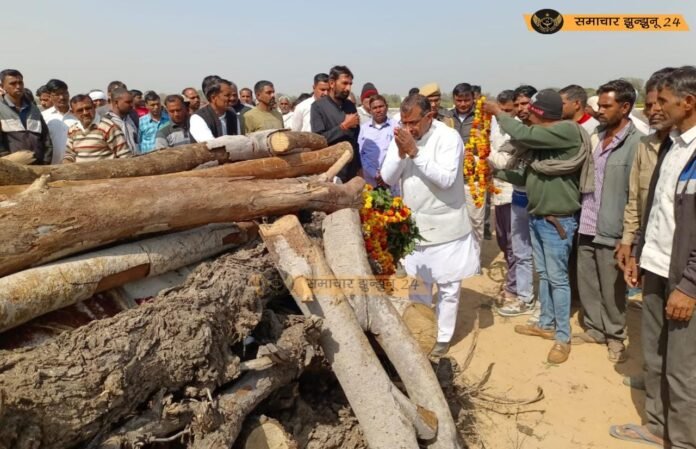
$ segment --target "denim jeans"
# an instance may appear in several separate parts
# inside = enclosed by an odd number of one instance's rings
[[[531,305],[534,299],[533,282],[533,272],[532,245],[530,235],[529,214],[526,207],[519,206],[513,203],[511,206],[511,244],[514,262],[509,269],[515,271],[516,293],[519,299],[524,302]]]
[[[568,269],[569,258],[573,242],[573,238],[578,226],[577,222],[575,217],[557,217],[558,221],[567,234],[565,239],[562,239],[556,227],[541,216],[530,216],[530,223],[534,260],[539,278],[539,297],[541,308],[539,323],[540,328],[556,330],[556,340],[568,344],[570,340],[570,309],[571,299]]]

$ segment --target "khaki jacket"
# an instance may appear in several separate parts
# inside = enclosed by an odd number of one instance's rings
[[[631,245],[634,240],[636,232],[639,228],[645,212],[647,199],[651,178],[657,162],[659,149],[662,142],[658,139],[657,135],[653,133],[640,139],[638,149],[633,161],[629,179],[629,188],[628,201],[625,208],[624,215],[623,235],[621,243],[625,245]]]

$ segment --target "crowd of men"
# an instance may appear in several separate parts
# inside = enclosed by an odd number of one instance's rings
[[[435,82],[411,90],[394,118],[389,116],[387,100],[371,82],[363,86],[358,99],[352,95],[353,73],[343,65],[314,76],[312,90],[293,102],[287,97],[276,98],[273,82],[260,80],[251,91],[214,74],[203,79],[200,91],[192,86],[162,100],[157,93],[129,90],[123,82],[113,81],[106,89],[70,96],[67,83],[53,78],[36,91],[36,103],[19,70],[0,71],[0,157],[28,149],[35,164],[81,163],[94,160],[132,157],[218,137],[281,128],[319,133],[331,144],[348,141],[358,156],[339,174],[340,182],[359,175],[376,188],[389,189],[409,206],[424,239],[402,262],[406,272],[422,281],[411,293],[411,300],[433,305],[433,286],[437,284],[436,313],[439,333],[431,357],[446,355],[455,329],[461,281],[480,272],[480,244],[488,236],[489,209],[494,208],[496,238],[508,266],[497,312],[504,317],[530,315],[528,323],[514,326],[517,333],[553,341],[546,360],[554,365],[567,361],[572,345],[597,344],[606,346],[610,363],[626,361],[626,288],[642,287],[642,344],[645,374],[639,380],[646,392],[647,425],[616,425],[609,430],[614,437],[659,446],[696,449],[696,326],[692,320],[696,296],[696,67],[658,69],[645,84],[644,123],[635,112],[637,92],[629,82],[617,78],[599,86],[591,99],[583,87],[572,84],[558,91],[525,85],[499,93],[495,101],[485,101],[484,111],[493,116],[488,160],[499,193],[487,197],[484,207],[477,207],[462,170],[481,88],[464,82],[453,87],[454,109],[441,108],[441,89]],[[581,303],[583,332],[573,334],[570,323],[572,297]],[[533,276],[535,270],[540,281],[535,292]]]

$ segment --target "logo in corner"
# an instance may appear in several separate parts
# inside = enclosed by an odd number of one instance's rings
[[[563,25],[563,17],[559,12],[552,9],[542,9],[533,14],[531,18],[531,25],[534,30],[542,34],[553,34],[559,31]]]

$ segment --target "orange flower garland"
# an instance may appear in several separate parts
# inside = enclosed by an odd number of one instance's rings
[[[477,208],[482,208],[485,200],[486,192],[495,193],[499,193],[499,191],[491,181],[491,172],[487,160],[490,153],[490,137],[491,115],[483,113],[483,104],[486,100],[486,96],[482,96],[476,101],[474,113],[474,117],[468,141],[465,145],[464,172],[465,179],[470,189],[474,203]],[[475,157],[475,152],[478,157],[477,161]]]
[[[360,215],[365,246],[372,266],[376,274],[389,275],[394,274],[396,269],[396,262],[415,249],[415,242],[421,238],[411,215],[411,210],[403,204],[401,197],[392,197],[388,190],[380,189],[374,190],[370,185],[366,185],[363,191],[363,206],[360,211]]]

